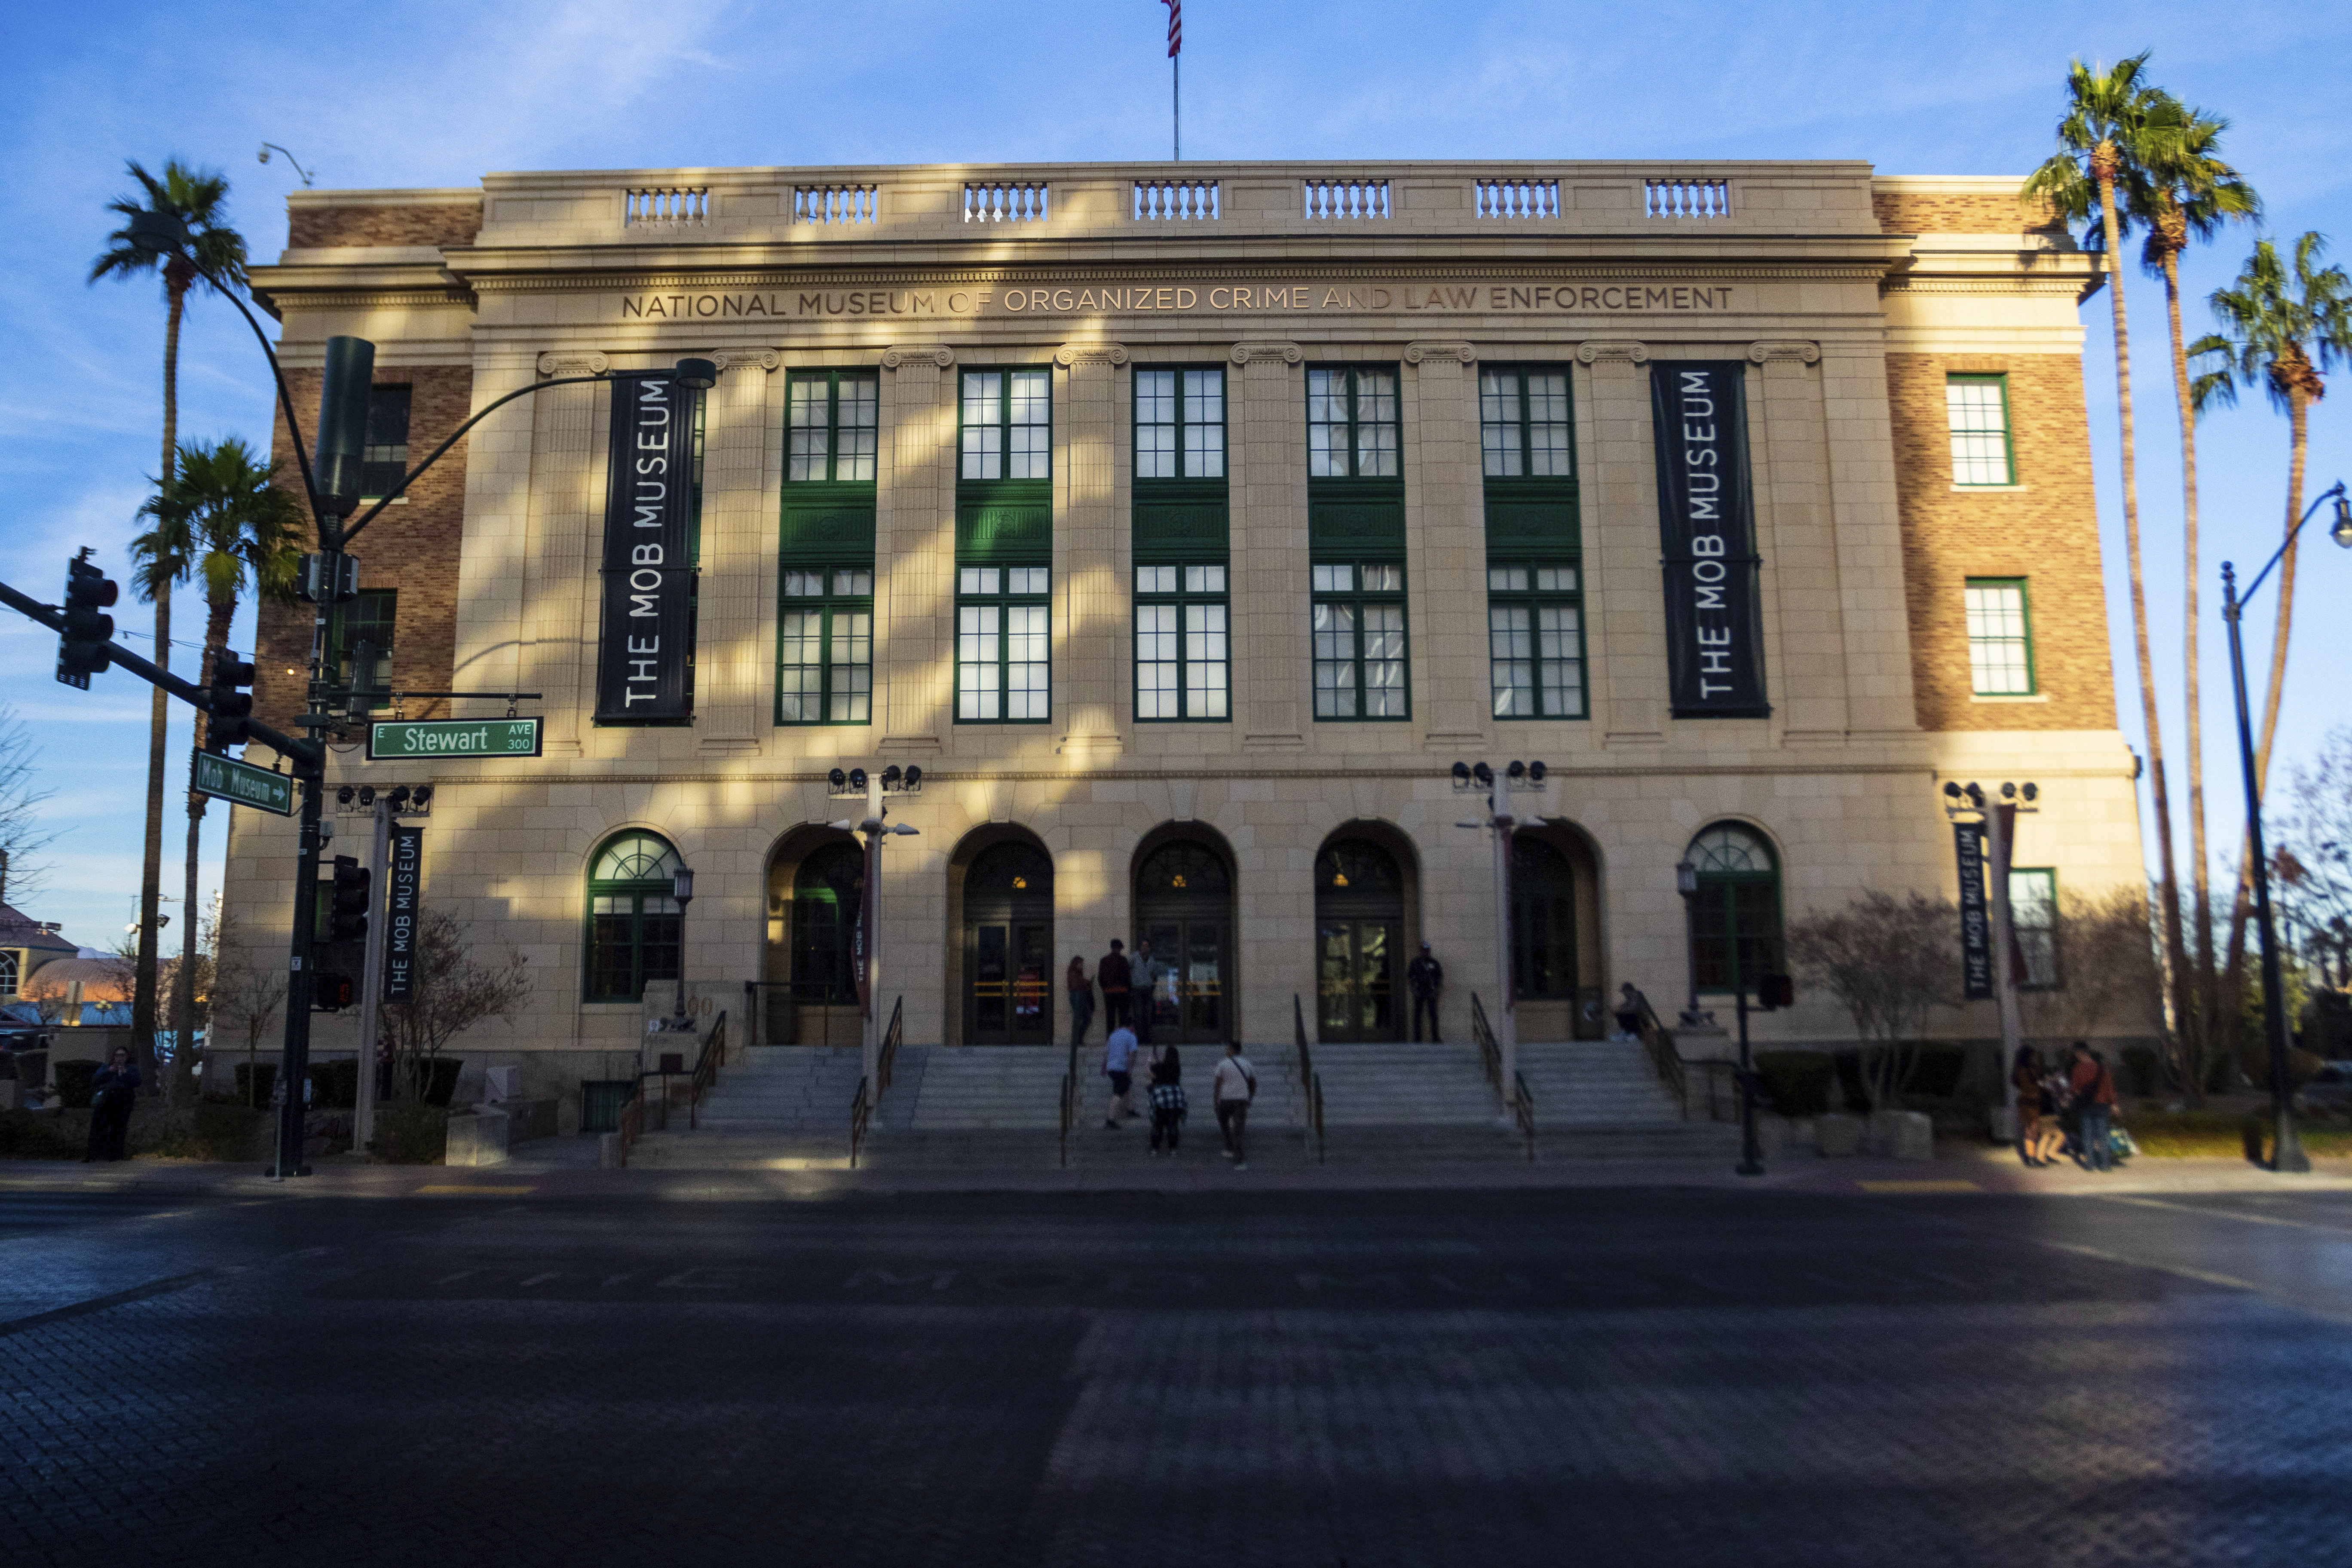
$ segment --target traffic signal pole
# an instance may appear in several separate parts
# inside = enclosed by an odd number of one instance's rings
[[[389,837],[394,815],[388,795],[379,795],[373,805],[371,845],[367,864],[371,877],[371,906],[360,997],[360,1037],[353,1139],[353,1150],[365,1152],[373,1137],[375,1110],[383,952],[389,921],[376,917],[381,913],[388,867]]]

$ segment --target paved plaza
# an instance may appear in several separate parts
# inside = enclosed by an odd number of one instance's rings
[[[1851,1563],[2352,1563],[2352,1202],[2341,1189],[2076,1193],[1664,1186],[971,1193],[818,1188],[754,1202],[653,1190],[568,1197],[496,1172],[437,1172],[396,1197],[238,1180],[176,1192],[0,1189],[0,1554],[13,1564],[722,1563],[1012,1564]]]

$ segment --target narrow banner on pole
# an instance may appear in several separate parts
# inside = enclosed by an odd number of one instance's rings
[[[1958,886],[1965,998],[1971,1000],[1990,999],[1994,995],[1985,872],[1985,827],[1979,823],[1956,823],[1954,828]]]
[[[691,723],[693,440],[694,395],[666,373],[614,376],[595,723],[612,726]]]
[[[1658,477],[1672,712],[1677,718],[1762,717],[1769,714],[1763,668],[1756,546],[1744,413],[1745,361],[1658,362],[1652,365],[1654,445]]]
[[[389,1003],[412,1003],[415,994],[423,826],[394,824],[390,830],[386,920],[383,956],[383,1001]]]

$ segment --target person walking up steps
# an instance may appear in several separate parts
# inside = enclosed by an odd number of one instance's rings
[[[1408,965],[1406,977],[1412,999],[1412,1041],[1420,1044],[1422,1023],[1425,1009],[1432,1043],[1443,1043],[1438,1022],[1438,997],[1444,983],[1443,966],[1433,956],[1430,942],[1420,942],[1420,952]]]
[[[1087,974],[1082,956],[1073,956],[1066,973],[1066,984],[1072,1020],[1071,1040],[1074,1045],[1082,1045],[1092,1020],[1095,1005],[1093,983]]]
[[[1139,1047],[1134,1032],[1123,1022],[1110,1030],[1107,1041],[1104,1070],[1110,1082],[1111,1096],[1107,1112],[1106,1127],[1115,1130],[1122,1126],[1122,1121],[1134,1115],[1130,1101],[1133,1061]]]
[[[1181,1083],[1181,1055],[1177,1047],[1171,1045],[1154,1049],[1150,1073],[1150,1102],[1152,1113],[1150,1152],[1156,1158],[1160,1152],[1164,1136],[1168,1157],[1175,1157],[1181,1140],[1181,1125],[1187,1110],[1185,1094]]]
[[[1130,963],[1124,954],[1122,940],[1113,939],[1109,943],[1109,951],[1097,964],[1096,983],[1103,995],[1107,1030],[1128,1026],[1130,1022],[1129,1010],[1131,979]]]
[[[1223,1152],[1238,1171],[1246,1168],[1245,1135],[1247,1113],[1258,1088],[1255,1074],[1238,1042],[1229,1042],[1226,1047],[1226,1057],[1219,1063],[1213,1078],[1213,1091],[1215,1113],[1224,1145]]]

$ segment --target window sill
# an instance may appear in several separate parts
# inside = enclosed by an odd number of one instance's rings
[[[2025,493],[2031,490],[2031,486],[2021,484],[1992,485],[1978,485],[1953,483],[1949,488],[1953,493],[1979,494],[2010,494]]]
[[[386,502],[380,497],[362,496],[358,503],[363,508],[379,504],[396,506],[408,505],[410,498],[405,492]]]
[[[2047,693],[2012,695],[1971,693],[1970,701],[1977,704],[2046,704],[2050,700]]]

